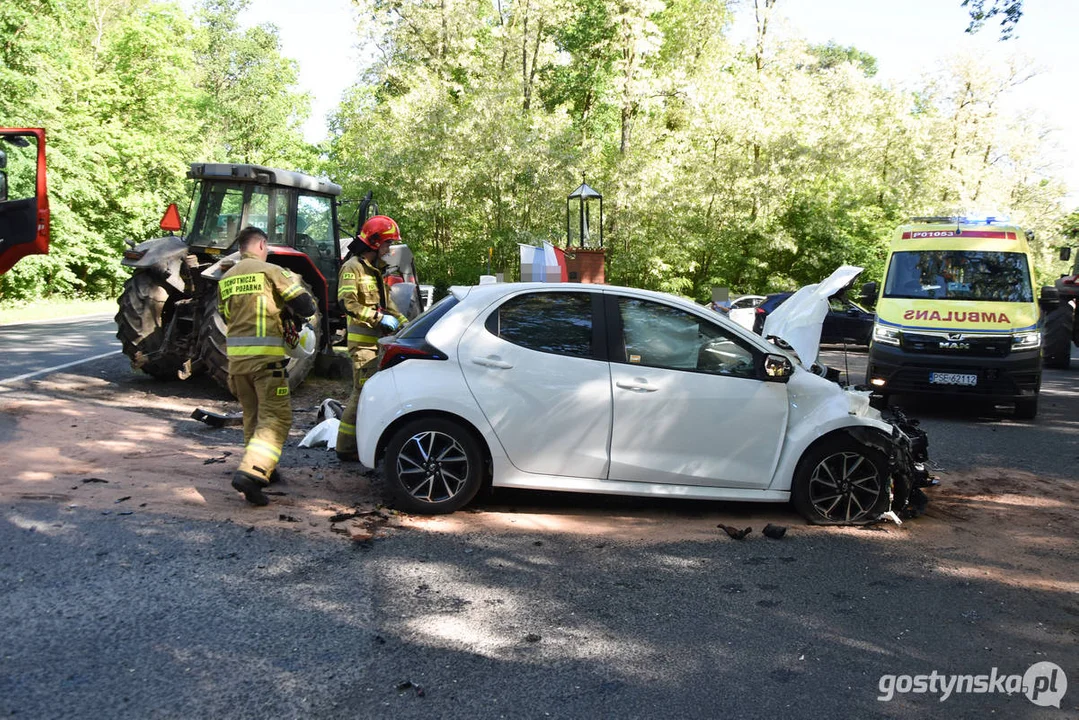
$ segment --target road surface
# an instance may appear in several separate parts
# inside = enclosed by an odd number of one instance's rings
[[[148,479],[129,476],[131,461],[153,452],[130,424],[110,423],[100,444],[86,420],[70,410],[37,466],[6,468],[24,480],[0,502],[0,715],[58,718],[433,718],[986,717],[1075,717],[1079,712],[1079,601],[1076,484],[1079,480],[1079,369],[1046,372],[1042,414],[1033,422],[990,416],[952,406],[919,408],[934,458],[947,469],[925,517],[882,529],[809,529],[787,508],[749,504],[643,500],[546,493],[499,493],[450,518],[404,523],[373,542],[355,543],[336,535],[311,536],[311,527],[327,520],[290,502],[332,477],[342,493],[367,502],[378,497],[378,482],[345,476],[330,453],[286,448],[284,469],[292,478],[269,508],[249,508],[226,488],[229,465],[213,458],[239,446],[239,429],[207,430],[185,417],[192,404],[227,403],[211,382],[157,383],[132,371],[123,355],[109,357],[6,386],[0,401],[20,401],[24,412],[61,400],[107,415],[168,424],[175,447],[200,454],[187,464],[179,451],[162,459],[169,471]],[[885,693],[915,675],[1020,675],[1041,661],[1060,665],[1070,685],[1058,708],[1037,706],[1023,693]],[[67,443],[84,451],[116,448],[117,465],[66,467]],[[190,513],[160,511],[153,498],[190,486]],[[14,448],[33,418],[12,413],[5,439]],[[746,541],[733,541],[715,528],[717,522],[755,527]],[[783,541],[760,536],[765,518],[791,527]],[[298,393],[294,406],[314,407],[313,397]],[[321,393],[348,393],[344,384],[321,386]],[[303,429],[314,417],[300,412],[296,423]]]
[[[9,384],[25,378],[34,377],[120,352],[121,345],[116,336],[116,327],[112,314],[96,314],[77,318],[7,325],[0,326],[0,382]]]

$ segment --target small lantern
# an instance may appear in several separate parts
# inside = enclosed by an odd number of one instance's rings
[[[593,237],[592,232],[591,211],[592,201],[599,200],[598,247],[603,248],[603,196],[598,192],[584,182],[567,197],[566,223],[567,237],[566,246],[570,249],[574,244],[574,229],[577,233],[577,245],[582,248],[592,244]],[[576,216],[577,223],[572,222],[574,213],[573,202],[577,200]]]

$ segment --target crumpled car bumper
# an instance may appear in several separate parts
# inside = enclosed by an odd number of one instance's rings
[[[919,421],[908,417],[900,408],[891,408],[883,413],[884,419],[893,426],[888,450],[890,465],[892,503],[890,509],[898,518],[916,517],[924,512],[928,499],[922,489],[939,484],[938,480],[929,472],[928,439],[926,432],[919,426]]]

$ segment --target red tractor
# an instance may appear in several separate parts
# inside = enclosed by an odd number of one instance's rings
[[[199,372],[207,372],[221,385],[227,388],[226,326],[217,309],[219,277],[240,258],[233,244],[238,230],[253,224],[267,232],[271,246],[268,260],[301,276],[314,295],[320,310],[315,325],[318,353],[289,361],[290,385],[297,387],[316,364],[332,367],[334,338],[343,332],[344,320],[336,301],[339,268],[350,237],[341,237],[337,212],[341,187],[328,181],[299,173],[253,165],[231,164],[192,164],[187,176],[196,182],[185,235],[172,234],[132,245],[124,254],[123,264],[135,270],[118,301],[117,335],[134,368],[163,380],[189,377]],[[399,246],[397,263],[404,287],[395,288],[395,297],[407,298],[397,305],[409,318],[419,314],[421,303],[411,254],[406,246]],[[162,229],[172,233],[182,230],[179,214],[173,204],[161,222]],[[371,194],[360,207],[360,223],[366,220]]]

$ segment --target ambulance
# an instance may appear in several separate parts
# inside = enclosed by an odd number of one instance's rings
[[[1033,271],[1027,233],[1017,226],[991,217],[979,219],[951,218],[917,218],[895,230],[881,288],[867,282],[862,295],[878,296],[875,325],[869,351],[866,384],[886,398],[894,394],[936,395],[948,401],[1014,404],[1016,417],[1030,419],[1036,416],[1041,378],[1042,344],[1039,310],[1032,284]]]

